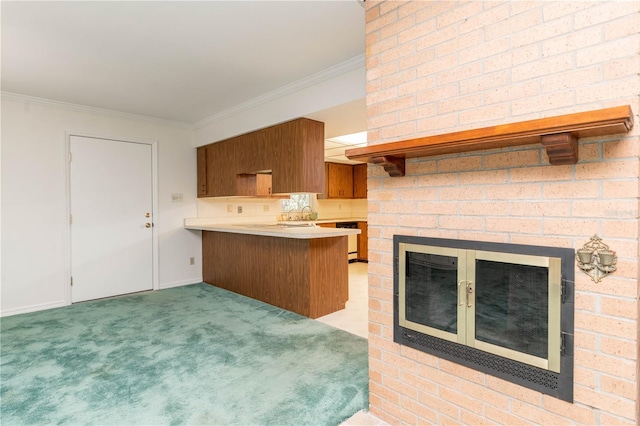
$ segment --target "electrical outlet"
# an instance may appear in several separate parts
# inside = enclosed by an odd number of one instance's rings
[[[269,212],[269,205],[265,204],[264,206],[263,204],[263,212]]]
[[[195,257],[190,257],[189,260],[189,265],[195,265]]]
[[[174,202],[183,202],[183,194],[181,193],[172,193],[171,196],[171,201]]]
[[[242,206],[238,206],[237,208],[237,212],[240,213],[244,212],[243,211],[243,207]]]
[[[233,213],[233,206],[230,204],[228,204],[227,207],[227,213]]]

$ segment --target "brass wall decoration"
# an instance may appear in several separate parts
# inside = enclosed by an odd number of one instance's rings
[[[596,283],[600,282],[602,278],[616,270],[617,257],[615,251],[610,250],[608,245],[604,244],[601,238],[595,235],[583,247],[577,250],[576,258],[579,268],[588,275]]]

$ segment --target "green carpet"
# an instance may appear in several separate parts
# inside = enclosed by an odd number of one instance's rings
[[[368,372],[367,343],[365,339],[258,301],[204,284],[189,286],[74,305],[57,309],[8,317],[1,320],[0,419],[1,425],[76,424],[126,425],[135,424],[286,425],[336,425],[368,405]]]

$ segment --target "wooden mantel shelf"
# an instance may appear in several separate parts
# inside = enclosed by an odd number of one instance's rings
[[[382,164],[391,177],[404,176],[405,158],[422,157],[541,143],[546,148],[550,163],[554,165],[575,164],[578,160],[578,138],[627,133],[633,126],[633,115],[629,105],[610,108],[494,126],[382,144],[347,150],[345,155],[350,159]]]

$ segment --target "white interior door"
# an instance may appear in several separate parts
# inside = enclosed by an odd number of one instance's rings
[[[147,144],[74,136],[70,136],[71,165],[70,169],[71,250],[72,302],[76,302],[153,289],[153,247],[152,216],[153,196],[152,173],[152,147]]]

